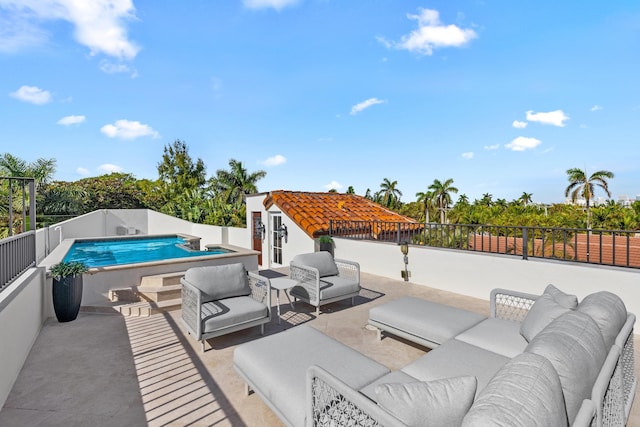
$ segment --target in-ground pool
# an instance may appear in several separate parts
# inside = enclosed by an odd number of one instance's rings
[[[143,263],[178,258],[187,258],[231,253],[235,251],[223,247],[211,248],[207,251],[201,251],[189,249],[187,240],[180,236],[169,236],[84,240],[75,241],[62,261],[77,261],[82,262],[90,268],[119,265]]]

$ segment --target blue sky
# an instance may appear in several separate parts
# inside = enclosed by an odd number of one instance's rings
[[[523,192],[532,193],[534,202],[563,202],[567,168],[580,167],[589,173],[603,169],[616,173],[609,185],[614,197],[640,195],[640,1],[517,1],[277,0],[135,0],[0,0],[0,97],[2,144],[0,150],[32,162],[40,157],[57,159],[56,179],[70,181],[115,170],[154,180],[164,147],[179,138],[187,143],[191,157],[204,159],[209,177],[233,158],[242,161],[249,171],[266,170],[267,176],[258,183],[259,190],[344,191],[352,185],[358,194],[378,191],[384,178],[395,180],[407,203],[436,179],[453,178],[455,186],[472,200],[490,192],[494,198],[517,199]]]

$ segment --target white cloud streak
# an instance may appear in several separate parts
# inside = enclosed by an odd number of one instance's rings
[[[268,166],[277,166],[283,164],[287,162],[287,159],[282,155],[278,154],[276,155],[268,158],[262,162],[263,165]]]
[[[463,152],[461,156],[465,159],[472,159],[474,157],[474,153],[472,152]]]
[[[23,85],[17,91],[10,93],[10,96],[21,101],[30,103],[38,105],[42,105],[47,103],[52,100],[52,96],[50,92],[39,88],[35,86],[31,86]]]
[[[70,125],[79,124],[85,122],[86,118],[84,115],[72,115],[61,118],[56,124],[68,126]]]
[[[147,125],[136,121],[122,120],[118,120],[113,124],[107,124],[100,129],[102,133],[111,138],[116,138],[128,140],[144,136],[150,136],[157,139],[160,135],[154,129]]]
[[[338,182],[334,180],[328,184],[324,185],[324,188],[327,190],[335,189],[337,191],[343,188],[343,185]]]
[[[83,167],[80,167],[76,168],[76,173],[82,176],[88,176],[89,174],[89,170]]]
[[[67,0],[0,0],[0,7],[6,11],[10,21],[18,24],[13,24],[9,34],[5,36],[6,30],[1,35],[2,39],[9,39],[0,43],[6,50],[10,47],[15,51],[28,46],[45,42],[48,35],[36,25],[43,21],[63,20],[73,25],[74,29],[74,37],[77,42],[89,48],[92,55],[100,53],[123,60],[132,60],[139,51],[139,47],[128,39],[127,30],[125,22],[135,20],[135,10],[132,0],[93,0],[89,1]]]
[[[293,6],[300,2],[298,0],[243,0],[243,4],[246,8],[253,9],[266,9],[270,8],[274,9],[278,11],[283,9],[287,7]]]
[[[117,165],[106,163],[108,164],[103,164],[98,167],[98,171],[101,172],[109,174],[110,173],[118,172],[122,172],[123,168]]]
[[[377,104],[381,104],[386,102],[385,101],[377,99],[378,98],[370,98],[353,106],[350,113],[351,115],[355,115],[364,110],[368,108]]]
[[[523,129],[527,127],[528,123],[523,121],[515,120],[514,120],[512,124],[512,127],[518,129]]]
[[[513,151],[523,151],[535,148],[536,147],[541,144],[541,141],[535,138],[525,137],[521,136],[516,138],[509,143],[504,146]]]
[[[416,20],[419,28],[406,35],[402,36],[400,42],[389,42],[382,38],[378,37],[378,41],[387,46],[391,45],[396,48],[406,50],[420,54],[429,56],[433,54],[434,49],[453,47],[462,47],[477,37],[477,33],[471,29],[464,29],[452,24],[445,25],[440,20],[439,14],[438,10],[419,8],[419,14],[407,14],[407,19]]]
[[[500,144],[494,144],[492,145],[485,145],[484,148],[486,150],[497,150],[500,146]]]
[[[541,112],[535,113],[531,110],[526,112],[526,119],[530,122],[537,122],[542,124],[551,125],[559,127],[565,127],[565,121],[569,120],[569,117],[561,110],[557,110],[549,112]]]
[[[603,107],[599,105],[595,105],[589,110],[592,111],[599,111],[603,109]]]

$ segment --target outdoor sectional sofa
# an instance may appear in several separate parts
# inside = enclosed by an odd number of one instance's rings
[[[625,425],[635,394],[633,331],[635,319],[617,296],[608,292],[590,294],[578,304],[577,298],[549,286],[541,296],[497,289],[491,293],[491,312],[488,318],[463,310],[415,298],[402,298],[370,309],[370,323],[382,330],[434,348],[402,369],[394,371],[309,326],[303,325],[239,346],[234,353],[234,367],[247,384],[247,392],[254,390],[287,426],[341,425],[348,424],[393,426],[415,425],[512,426],[552,426]]]

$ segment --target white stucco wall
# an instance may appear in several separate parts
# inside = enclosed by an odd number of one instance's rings
[[[580,299],[591,293],[603,290],[607,290],[621,296],[629,312],[640,313],[640,271],[632,269],[579,264],[561,261],[534,259],[524,260],[514,256],[479,253],[414,246],[410,246],[408,267],[411,274],[410,282],[488,300],[491,289],[497,288],[514,289],[539,295],[549,283],[553,284],[563,291],[577,295]],[[389,243],[379,243],[335,238],[335,256],[360,262],[362,271],[382,276],[401,280],[401,272],[404,268],[403,256],[398,245]]]
[[[44,322],[49,315],[47,311],[49,298],[51,290],[46,295],[46,288],[43,284],[44,280],[44,268],[32,268],[7,287],[0,295],[0,348],[0,407],[3,406],[34,343],[41,329]]]

